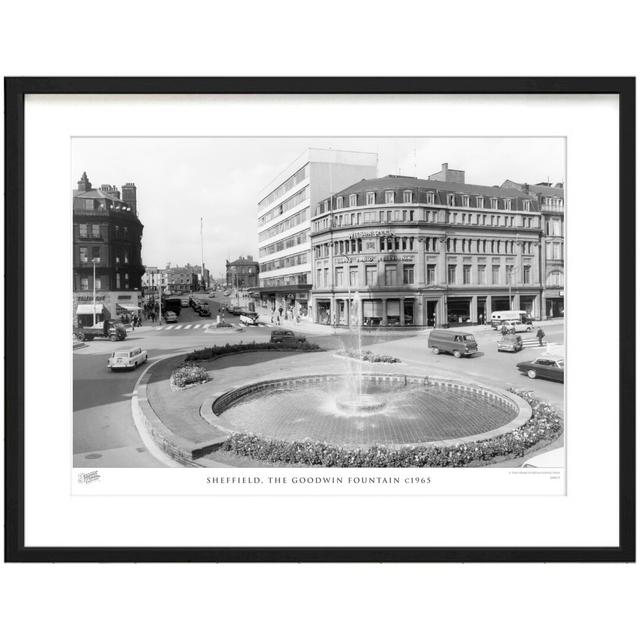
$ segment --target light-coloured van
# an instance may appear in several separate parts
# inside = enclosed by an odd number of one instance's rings
[[[517,321],[530,324],[531,320],[527,312],[520,310],[505,310],[501,311],[493,311],[490,317],[490,324],[494,329],[501,325],[506,321]]]
[[[464,356],[468,356],[478,352],[478,347],[475,338],[472,334],[464,332],[452,330],[438,330],[436,329],[431,331],[428,338],[428,346],[434,354],[445,353],[451,353],[457,358]]]

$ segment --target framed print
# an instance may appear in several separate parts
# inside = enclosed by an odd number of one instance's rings
[[[225,561],[342,562],[635,561],[635,217],[635,80],[626,78],[6,78],[6,121],[6,558],[11,561]]]

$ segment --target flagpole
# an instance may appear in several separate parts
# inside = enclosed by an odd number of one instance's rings
[[[93,325],[95,328],[96,322],[96,287],[95,282],[96,274],[95,259],[96,258],[92,259],[93,271],[93,309],[92,307],[93,313]]]

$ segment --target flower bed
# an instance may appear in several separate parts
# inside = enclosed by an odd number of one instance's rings
[[[174,370],[170,377],[170,383],[173,388],[183,389],[194,385],[208,382],[210,379],[208,372],[203,368],[197,365],[189,365],[183,364]]]
[[[306,352],[315,351],[319,351],[320,347],[316,344],[306,342],[289,345],[270,343],[258,343],[254,342],[246,343],[241,342],[237,344],[226,344],[223,346],[214,346],[196,350],[186,356],[185,361],[191,361],[208,360],[223,355],[253,351],[266,351],[270,350],[279,351],[285,350]]]
[[[522,426],[510,432],[491,438],[450,446],[419,445],[395,449],[377,445],[364,449],[349,450],[335,445],[314,441],[301,441],[291,442],[266,439],[252,434],[234,434],[222,444],[221,450],[237,455],[270,462],[308,466],[342,467],[459,467],[488,463],[498,457],[520,458],[534,445],[553,442],[563,431],[562,419],[551,406],[538,400],[529,392],[509,390],[527,401],[532,407],[532,417]]]
[[[338,352],[339,356],[362,360],[363,361],[381,363],[396,363],[401,362],[400,359],[392,356],[376,354],[370,351],[359,351],[352,349],[347,350],[342,350]]]

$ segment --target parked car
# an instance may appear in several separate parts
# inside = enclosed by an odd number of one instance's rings
[[[279,344],[298,345],[306,342],[306,338],[302,336],[297,336],[293,331],[287,330],[273,330],[271,333],[270,342],[275,344]]]
[[[190,307],[189,306],[189,300],[186,298],[182,298],[181,301],[181,307],[186,308]]]
[[[178,317],[175,312],[171,311],[167,311],[164,315],[165,321],[167,323],[176,323],[178,319]]]
[[[228,312],[234,315],[240,315],[245,312],[239,307],[233,306],[227,309]]]
[[[502,351],[517,352],[523,349],[523,344],[521,336],[513,334],[507,334],[500,337],[497,342],[497,350]]]
[[[529,378],[533,379],[537,377],[547,378],[554,381],[564,382],[564,359],[547,356],[542,356],[532,361],[522,362],[516,365],[519,370],[526,373]]]
[[[507,331],[512,333],[525,332],[529,332],[533,330],[533,325],[519,320],[506,320],[498,327],[498,331],[502,331],[503,327],[506,327]]]
[[[550,451],[531,457],[522,464],[522,468],[561,468],[565,466],[565,447],[559,447]]]
[[[113,352],[108,360],[107,366],[112,372],[116,369],[134,369],[141,364],[147,361],[148,356],[147,351],[140,348],[135,348],[133,349]]]
[[[211,291],[213,292],[209,293],[208,297],[211,298],[215,298],[215,292]]]
[[[434,354],[447,353],[451,353],[457,358],[463,356],[468,356],[478,352],[478,347],[475,338],[472,334],[460,331],[450,330],[437,330],[435,329],[430,332],[428,339],[428,346]]]
[[[198,309],[198,313],[200,317],[210,317],[211,313],[208,307],[209,306],[203,306]]]

